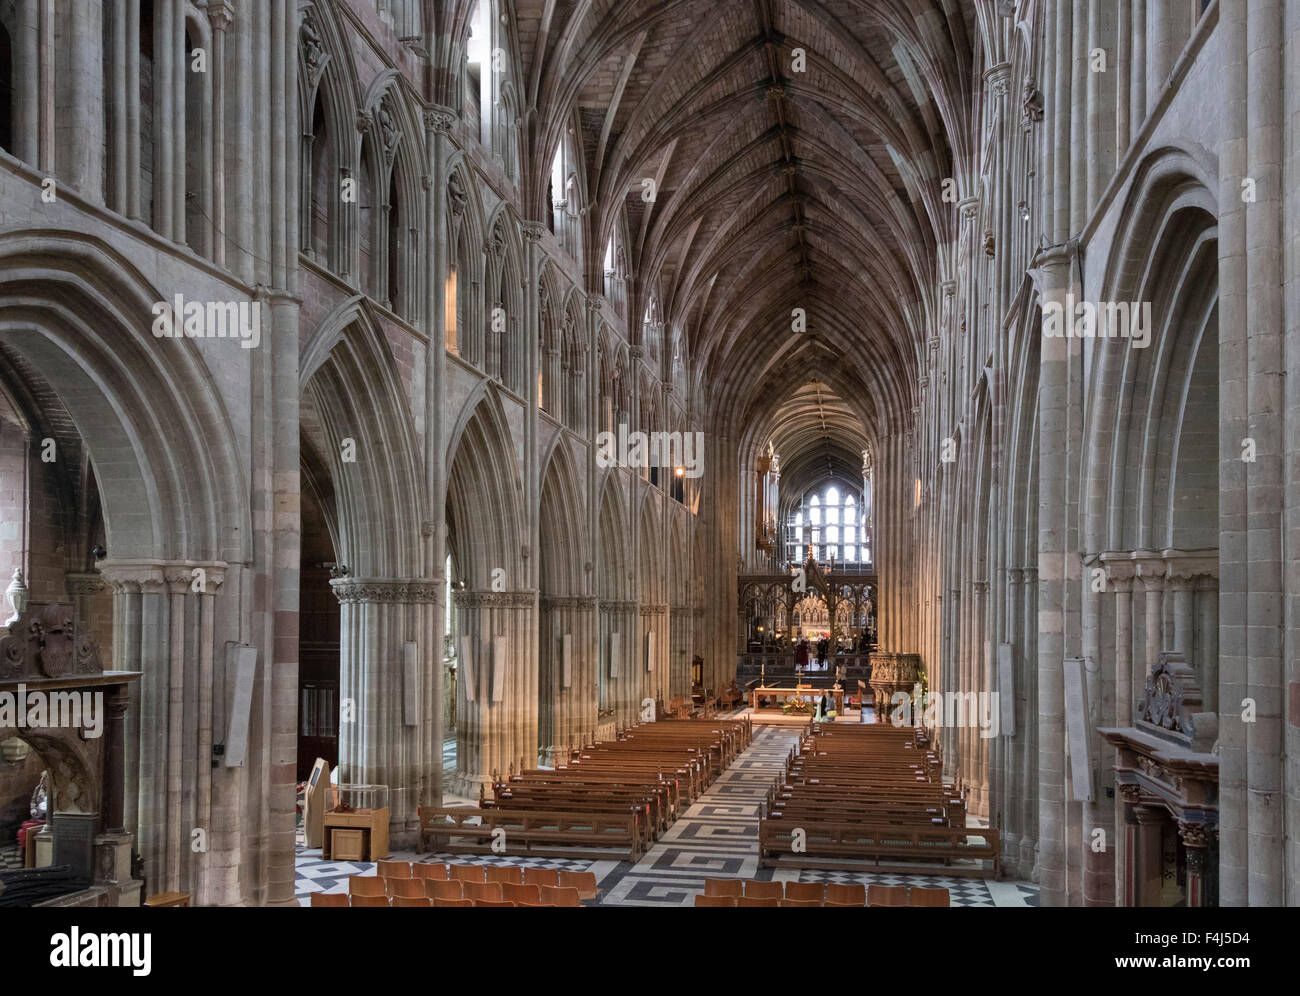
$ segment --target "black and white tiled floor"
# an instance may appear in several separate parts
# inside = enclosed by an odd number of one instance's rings
[[[946,876],[757,868],[757,834],[760,805],[796,739],[797,728],[756,725],[753,742],[635,865],[627,862],[490,856],[474,857],[394,852],[393,860],[470,862],[595,872],[602,893],[598,905],[668,907],[693,906],[695,895],[703,891],[705,878],[726,878],[816,882],[823,881],[894,885],[914,885],[949,888],[952,906],[1031,906],[1037,903],[1037,887],[1027,883]],[[373,874],[373,863],[322,861],[319,850],[298,849],[296,894],[305,906],[313,892],[346,892],[350,874]]]
[[[0,846],[0,871],[17,870],[23,868],[23,856],[15,843],[13,846]]]

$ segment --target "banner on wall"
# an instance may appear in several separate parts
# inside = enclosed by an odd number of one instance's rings
[[[506,663],[507,639],[505,635],[492,637],[492,668],[491,701],[495,703],[503,701],[504,697],[506,681]]]
[[[475,702],[475,686],[472,647],[472,638],[468,635],[463,635],[461,639],[460,668],[460,680],[465,692],[466,701],[471,703]]]

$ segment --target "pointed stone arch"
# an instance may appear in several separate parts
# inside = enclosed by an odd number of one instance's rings
[[[461,637],[460,668],[457,684],[457,767],[452,790],[475,797],[491,778],[536,765],[538,758],[537,592],[529,588],[526,559],[533,553],[524,545],[525,523],[520,461],[496,385],[483,381],[470,398],[451,437],[446,513],[448,538],[455,576],[455,600]]]
[[[91,453],[107,519],[110,559],[251,560],[251,514],[236,446],[234,426],[198,347],[190,340],[152,338],[142,320],[162,297],[129,261],[111,247],[83,234],[17,232],[0,237],[0,348],[11,349],[38,367],[58,392]],[[236,338],[221,343],[238,354],[247,354]]]
[[[584,479],[569,448],[565,434],[557,431],[543,465],[540,499],[539,600],[539,734],[543,757],[561,755],[565,749],[584,744],[596,727],[597,704],[591,693],[597,682],[597,630],[594,567],[589,550]]]

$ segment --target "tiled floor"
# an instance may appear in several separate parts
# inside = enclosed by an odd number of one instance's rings
[[[672,907],[691,906],[707,878],[754,878],[759,880],[861,882],[866,884],[913,885],[948,888],[953,906],[1031,906],[1037,903],[1037,888],[1029,883],[928,875],[757,868],[757,834],[760,803],[773,782],[798,733],[789,727],[755,726],[754,741],[634,866],[629,862],[487,856],[470,858],[435,854],[393,853],[394,860],[454,861],[594,871],[603,894],[595,905]],[[297,895],[305,906],[313,892],[346,892],[348,874],[373,874],[373,863],[321,861],[319,850],[299,849]],[[446,756],[454,761],[454,744]]]

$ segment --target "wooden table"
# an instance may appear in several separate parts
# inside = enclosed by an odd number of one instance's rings
[[[149,907],[190,907],[191,894],[180,892],[166,892],[152,895],[145,900],[143,905]]]
[[[796,688],[758,687],[750,691],[750,707],[757,710],[759,698],[765,698],[782,702],[791,699],[804,699],[812,702],[815,708],[823,693],[829,694],[832,700],[834,709],[839,716],[844,712],[844,692],[843,688],[827,689],[817,689],[810,686],[803,686]]]

